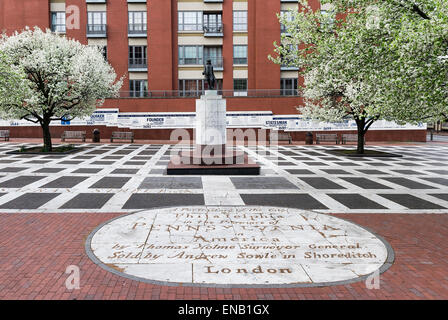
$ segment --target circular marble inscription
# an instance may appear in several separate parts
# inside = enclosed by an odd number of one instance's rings
[[[332,216],[296,209],[273,207],[213,207],[198,206],[159,209],[139,212],[116,218],[102,225],[89,236],[86,246],[89,256],[98,264],[110,271],[142,281],[161,283],[180,283],[198,285],[233,286],[317,286],[358,281],[375,272],[386,270],[392,262],[394,252],[386,242],[363,228],[352,223]]]

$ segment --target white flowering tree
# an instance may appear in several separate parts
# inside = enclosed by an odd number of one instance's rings
[[[25,81],[25,75],[19,68],[15,68],[11,63],[4,53],[0,52],[0,105],[12,105],[21,103],[21,102],[24,97],[24,89],[23,91],[20,84]]]
[[[286,62],[300,68],[300,74],[304,79],[303,95],[305,106],[297,109],[307,118],[331,122],[352,119],[356,122],[358,131],[358,142],[357,153],[364,153],[364,136],[372,124],[377,120],[382,119],[404,123],[415,123],[426,120],[442,119],[448,112],[448,96],[447,85],[448,65],[444,57],[448,52],[447,7],[442,4],[447,0],[415,0],[411,1],[393,0],[321,0],[322,5],[327,9],[325,13],[319,11],[313,12],[306,0],[299,0],[300,10],[292,13],[292,18],[280,17],[281,23],[285,25],[288,32],[288,36],[282,36],[282,44],[274,44],[276,55],[270,59],[279,64]]]
[[[16,83],[22,91],[21,99],[0,99],[0,118],[11,119],[24,119],[41,125],[43,132],[44,151],[52,151],[50,128],[51,121],[60,120],[70,120],[76,117],[88,116],[99,106],[103,104],[105,98],[117,96],[122,84],[122,79],[118,80],[114,70],[105,60],[101,50],[97,47],[83,45],[77,41],[68,39],[53,33],[49,29],[45,32],[37,28],[33,30],[28,29],[10,36],[3,36],[0,40],[0,50],[4,53],[14,69],[24,73],[24,80]]]

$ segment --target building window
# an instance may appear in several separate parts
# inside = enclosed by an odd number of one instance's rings
[[[281,79],[281,95],[288,96],[297,96],[298,94],[298,79],[296,78],[285,78]]]
[[[145,11],[137,11],[133,12],[129,12],[128,15],[129,22],[128,20],[129,25],[128,30],[130,34],[135,33],[146,33],[147,31],[147,12]]]
[[[208,89],[208,85],[205,80],[202,79],[198,80],[181,80],[180,78],[179,83],[179,95],[182,96],[198,96],[203,93],[203,91]],[[222,79],[216,79],[215,88],[215,90],[218,90],[218,94],[222,94]]]
[[[246,31],[248,30],[247,27],[248,18],[247,11],[233,11],[233,31]]]
[[[247,45],[234,45],[233,56],[233,61],[234,65],[241,64],[248,64],[247,51]]]
[[[129,67],[132,68],[146,68],[147,66],[147,46],[129,46]]]
[[[66,33],[66,13],[64,12],[51,12],[51,30],[54,32]]]
[[[106,12],[88,12],[88,33],[105,33],[106,31],[106,24],[107,26],[106,17]]]
[[[148,94],[148,84],[147,80],[131,80],[129,81],[130,85],[130,97],[146,97]]]
[[[204,47],[204,63],[205,63],[209,60],[211,60],[212,65],[216,68],[223,68],[223,62],[222,47],[220,46],[208,46]]]
[[[281,16],[286,18],[288,20],[286,21],[292,22],[293,20],[293,16],[291,12],[292,11],[281,11]],[[288,33],[288,31],[285,25],[281,24],[281,33]]]
[[[234,79],[234,95],[237,96],[247,96],[247,79]]]
[[[202,65],[203,63],[203,47],[201,46],[179,46],[179,65]]]
[[[202,31],[202,12],[198,11],[179,11],[178,14],[178,30],[181,31]]]
[[[281,68],[284,69],[290,69],[294,70],[298,69],[294,62],[297,57],[298,52],[298,48],[296,45],[290,44],[283,44],[283,46],[287,49],[286,51],[287,55],[281,55],[282,65],[281,63]]]

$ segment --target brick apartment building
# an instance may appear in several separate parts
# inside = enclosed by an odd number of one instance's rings
[[[48,28],[77,40],[84,44],[101,46],[107,59],[119,76],[126,76],[119,99],[107,99],[103,109],[118,109],[119,115],[146,113],[164,115],[171,113],[194,113],[196,99],[206,87],[202,73],[204,64],[210,59],[214,65],[218,88],[227,101],[227,111],[255,117],[259,115],[264,120],[268,114],[273,119],[291,119],[298,116],[296,107],[303,103],[296,88],[301,84],[297,69],[272,63],[268,59],[268,55],[273,53],[274,41],[280,42],[281,33],[285,31],[280,24],[276,14],[299,6],[296,0],[98,0],[0,0],[0,30],[9,34],[26,26],[38,26],[43,29]],[[373,130],[366,137],[370,140],[424,140],[423,130]],[[168,138],[170,129],[147,130],[135,128],[138,136],[148,138]],[[323,10],[318,0],[309,0],[313,10]],[[30,134],[39,135],[35,128],[16,132],[22,135]],[[294,139],[303,139],[305,131],[293,132]],[[63,128],[52,128],[59,133]],[[73,20],[78,13],[79,19]]]

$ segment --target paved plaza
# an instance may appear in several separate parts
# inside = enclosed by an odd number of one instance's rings
[[[30,146],[35,144],[13,142],[0,144],[0,299],[448,299],[448,293],[448,241],[448,160],[445,155],[448,150],[447,144],[395,145],[369,145],[368,149],[403,155],[395,158],[348,158],[327,152],[347,146],[327,145],[236,146],[261,165],[261,176],[166,176],[166,167],[171,154],[189,147],[164,144],[80,144],[82,151],[68,155],[27,155],[7,154],[23,145]],[[287,285],[296,278],[282,277],[281,272],[294,274],[298,265],[286,264],[276,272],[269,263],[248,261],[252,256],[242,256],[240,250],[234,254],[252,270],[264,272],[263,276],[240,276],[230,265],[220,266],[214,249],[207,251],[208,273],[222,272],[217,286],[216,278],[200,278],[197,272],[202,266],[200,261],[189,273],[173,267],[182,268],[182,255],[176,254],[177,264],[157,263],[150,269],[134,264],[132,258],[136,256],[138,261],[154,258],[154,251],[144,256],[115,250],[121,240],[139,247],[141,238],[147,251],[149,235],[158,218],[161,225],[189,227],[188,215],[181,218],[184,208],[211,211],[220,207],[226,215],[233,210],[239,215],[245,210],[264,210],[260,216],[268,223],[277,218],[271,215],[282,214],[285,226],[308,223],[313,232],[299,235],[293,232],[271,233],[260,230],[238,233],[238,223],[248,223],[247,219],[232,221],[231,233],[211,233],[216,237],[239,237],[241,247],[242,236],[251,238],[252,244],[266,245],[264,236],[276,235],[280,240],[275,250],[287,249],[296,241],[318,247],[324,243],[340,250],[348,242],[369,250],[360,263],[351,265],[325,261],[328,265],[299,263],[304,285]],[[152,234],[156,242],[174,244],[198,233],[175,233],[171,230],[168,236],[160,231]],[[68,265],[80,267],[80,289],[68,289],[66,285]],[[380,289],[369,289],[362,276],[381,266]],[[221,216],[215,215],[215,222],[207,220],[203,225],[222,227]],[[126,218],[133,228],[142,226],[142,230],[132,234],[126,231]],[[318,220],[325,229],[317,230],[310,222]],[[310,256],[323,253],[318,251],[303,253]],[[159,254],[161,260],[168,251],[164,248]],[[375,256],[375,261],[367,263],[368,255]],[[238,259],[228,258],[225,263],[233,263]]]
[[[443,145],[401,146],[369,146],[370,149],[403,155],[398,158],[350,158],[327,153],[342,146],[308,146],[249,147],[237,146],[261,165],[261,176],[166,176],[166,169],[171,153],[181,147],[166,145],[110,144],[102,145],[81,145],[85,150],[71,155],[14,155],[6,153],[18,149],[19,144],[5,143],[0,146],[0,210],[5,212],[131,212],[135,210],[171,206],[214,205],[257,205],[276,206],[312,210],[327,213],[448,213],[448,146]]]

